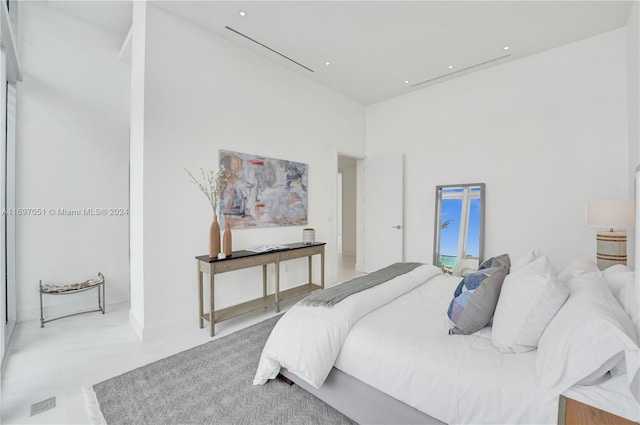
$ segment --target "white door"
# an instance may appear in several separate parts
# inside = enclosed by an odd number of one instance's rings
[[[403,214],[403,155],[394,153],[367,157],[364,161],[364,184],[365,188],[364,209],[365,226],[364,231],[364,262],[366,271],[371,272],[396,262],[404,261],[403,241],[404,237]]]

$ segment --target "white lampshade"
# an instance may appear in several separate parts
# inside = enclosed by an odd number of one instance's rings
[[[586,226],[608,228],[634,228],[634,206],[633,201],[595,201],[586,203]]]

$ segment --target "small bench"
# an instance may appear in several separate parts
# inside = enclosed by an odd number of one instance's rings
[[[104,314],[106,310],[105,279],[103,275],[99,272],[97,277],[82,282],[56,285],[57,284],[43,284],[41,279],[39,283],[41,323],[41,328],[43,328],[45,323],[63,318],[81,314],[100,311]],[[89,290],[94,288],[98,288],[98,309],[69,314],[51,319],[45,320],[43,312],[43,295],[69,295]],[[100,293],[102,289],[102,294]]]

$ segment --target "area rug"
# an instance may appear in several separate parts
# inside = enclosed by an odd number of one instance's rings
[[[271,330],[281,316],[277,316],[258,324],[99,383],[84,391],[93,423],[120,424],[292,424],[355,424],[350,419],[296,385],[290,386],[279,380],[273,380],[262,386],[253,386],[252,382],[262,349]]]

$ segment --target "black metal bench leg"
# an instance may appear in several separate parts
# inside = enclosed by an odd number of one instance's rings
[[[43,308],[42,291],[42,282],[40,279],[39,284],[39,293],[40,303],[40,307],[41,319],[40,317],[41,323],[41,328],[45,327],[44,326]]]
[[[102,305],[98,307],[100,307],[103,315],[106,311],[106,281],[104,277],[100,271],[98,274],[102,279]],[[100,288],[98,288],[98,294],[100,297]]]

